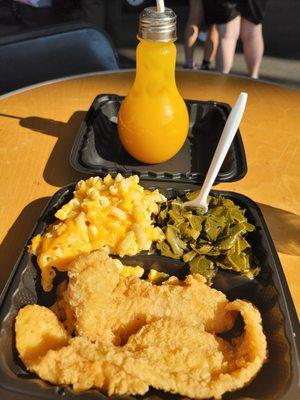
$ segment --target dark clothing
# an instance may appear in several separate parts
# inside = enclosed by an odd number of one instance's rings
[[[82,8],[88,21],[92,23],[98,27],[102,29],[105,29],[106,17],[106,0],[82,0],[81,3],[82,4]]]
[[[203,0],[204,11],[205,17],[205,22],[208,24],[222,24],[226,23],[230,21],[239,15],[242,17],[255,24],[261,23],[264,17],[267,0]]]
[[[35,28],[58,23],[65,22],[76,19],[80,16],[79,11],[79,0],[53,0],[53,6],[51,7],[36,8],[26,4],[16,2],[12,1],[12,10],[15,17],[22,26],[24,28]]]

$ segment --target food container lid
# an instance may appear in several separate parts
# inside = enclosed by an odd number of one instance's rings
[[[100,175],[121,173],[126,176],[133,174],[138,174],[142,180],[155,180],[171,182],[195,183],[199,184],[203,183],[205,177],[224,126],[231,109],[229,105],[213,101],[207,101],[185,100],[188,108],[190,119],[190,125],[187,139],[181,150],[171,159],[164,163],[154,165],[144,164],[132,158],[123,147],[119,139],[117,127],[118,114],[123,98],[113,94],[104,94],[96,97],[85,117],[77,134],[70,156],[70,162],[73,168],[82,173],[90,175]],[[241,135],[238,131],[230,148],[215,182],[232,182],[242,179],[247,171],[247,163]]]

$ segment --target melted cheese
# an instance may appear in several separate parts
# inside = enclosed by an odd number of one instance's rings
[[[80,181],[76,186],[73,199],[56,212],[57,222],[49,226],[44,234],[34,237],[29,250],[37,256],[38,264],[42,272],[42,283],[44,290],[51,290],[53,278],[55,274],[53,267],[62,271],[67,270],[68,265],[78,254],[87,253],[108,246],[110,253],[121,256],[128,255],[134,255],[143,250],[149,250],[152,242],[162,240],[164,236],[160,228],[153,226],[151,214],[158,212],[158,203],[166,200],[157,190],[152,192],[144,189],[139,183],[139,178],[135,176],[124,178],[119,174],[114,180],[109,174],[103,179],[94,176],[85,181]]]

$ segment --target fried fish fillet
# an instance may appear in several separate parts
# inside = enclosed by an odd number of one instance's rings
[[[190,275],[183,282],[174,277],[158,286],[134,276],[126,278],[122,277],[111,258],[103,251],[97,251],[85,256],[81,256],[68,267],[69,282],[67,298],[76,320],[75,327],[78,334],[92,340],[100,340],[105,343],[124,344],[129,336],[143,326],[162,318],[171,318],[191,326],[203,325],[206,331],[212,333],[220,333],[231,329],[235,320],[236,312],[226,308],[229,303],[226,297],[222,292],[212,289],[205,284],[205,279],[200,275]]]
[[[148,324],[130,336],[125,346],[117,346],[100,342],[92,342],[85,337],[69,338],[68,344],[61,343],[61,348],[57,349],[57,340],[45,342],[41,356],[26,339],[28,326],[31,326],[33,337],[41,337],[40,333],[45,327],[43,322],[36,323],[38,313],[49,322],[49,335],[65,338],[61,332],[62,326],[50,309],[39,306],[27,306],[24,312],[19,312],[16,322],[16,344],[21,357],[28,369],[35,372],[43,379],[55,384],[72,385],[74,390],[79,391],[95,388],[101,389],[110,395],[117,394],[144,394],[151,387],[199,399],[221,398],[222,394],[242,387],[252,380],[261,367],[266,357],[266,340],[262,330],[260,314],[250,303],[238,300],[225,305],[226,310],[241,312],[245,325],[245,331],[242,336],[230,343],[205,330],[203,325],[188,325],[184,322],[164,317]],[[48,343],[48,350],[45,354],[45,347]]]
[[[32,362],[46,354],[49,349],[58,349],[68,344],[69,340],[69,336],[61,323],[57,319],[56,315],[46,308],[38,305],[29,305],[19,310],[15,324],[16,344],[20,357],[26,366],[29,366]]]

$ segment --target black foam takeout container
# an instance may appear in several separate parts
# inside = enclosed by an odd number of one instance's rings
[[[247,236],[261,268],[260,274],[253,281],[230,272],[218,272],[214,282],[216,288],[225,292],[230,300],[237,298],[247,299],[255,304],[261,312],[264,330],[267,338],[269,355],[268,361],[250,385],[241,390],[224,395],[224,400],[260,400],[267,399],[296,400],[300,398],[298,382],[299,378],[299,325],[295,310],[280,262],[261,212],[255,203],[245,196],[233,192],[213,191],[214,195],[222,195],[232,200],[246,210],[246,215],[250,223],[256,225],[256,230]],[[43,292],[40,286],[40,274],[34,256],[28,255],[25,246],[1,297],[0,308],[1,333],[0,338],[0,399],[12,398],[16,400],[27,398],[38,399],[107,399],[106,395],[94,390],[75,394],[71,389],[53,386],[39,379],[35,375],[28,373],[18,358],[14,341],[14,320],[18,310],[27,304],[37,303],[48,306],[54,301],[54,292],[48,293]],[[55,194],[40,217],[27,244],[29,244],[32,236],[43,232],[48,224],[54,221],[54,212],[72,197],[74,185],[69,185]],[[138,255],[135,260],[131,258],[132,263],[143,264],[147,270],[154,262],[156,267],[167,272],[179,275],[182,268],[179,262],[157,255]],[[144,182],[143,186],[151,188],[158,188],[169,198],[184,194],[189,190],[196,190],[198,185],[160,182]],[[176,400],[182,396],[151,390],[144,396],[136,396],[140,399],[149,399]],[[133,396],[121,396],[125,399],[133,399]],[[8,397],[9,392],[12,397]]]
[[[96,97],[91,106],[79,130],[70,155],[70,162],[73,168],[81,172],[93,175],[114,172],[119,172],[126,176],[135,173],[145,180],[159,179],[161,181],[203,182],[227,118],[231,108],[226,104],[213,101],[206,101],[186,100],[190,118],[190,127],[188,136],[184,145],[177,155],[167,162],[155,165],[144,164],[131,157],[126,151],[120,142],[117,130],[117,123],[118,113],[123,97],[103,94]],[[247,173],[247,164],[242,140],[239,130],[225,159],[215,183],[240,180]]]

